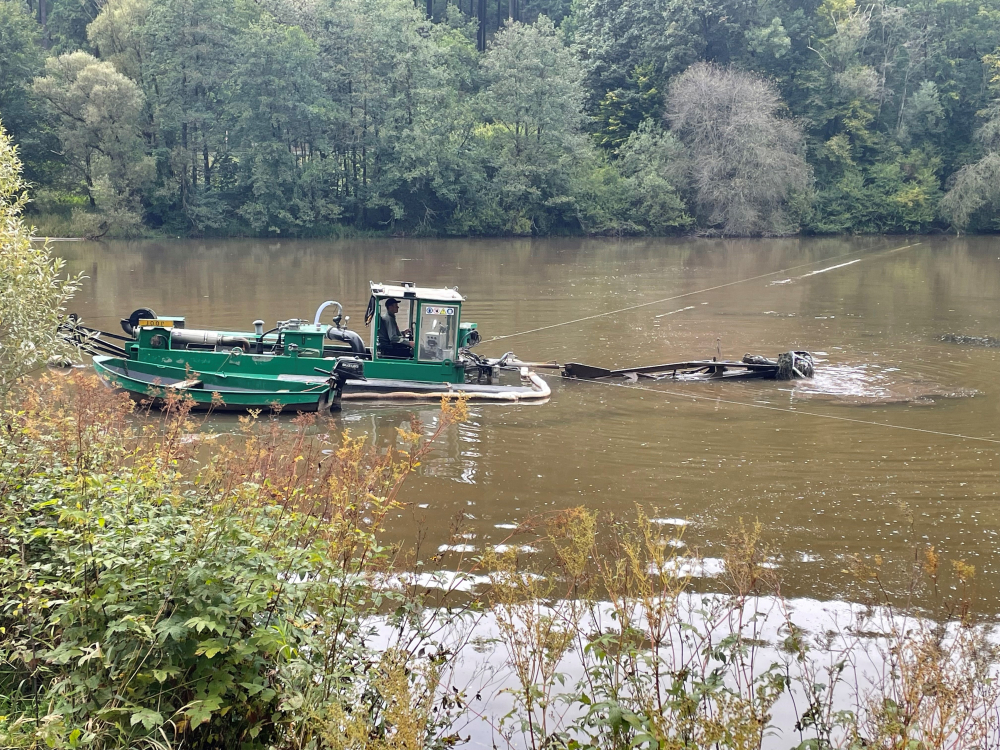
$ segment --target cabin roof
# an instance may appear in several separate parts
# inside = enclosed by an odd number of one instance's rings
[[[372,296],[379,298],[393,297],[401,300],[412,299],[455,303],[464,301],[464,297],[456,289],[446,288],[440,288],[420,287],[410,282],[398,282],[386,283],[370,282]]]

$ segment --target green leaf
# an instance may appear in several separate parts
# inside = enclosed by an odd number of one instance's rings
[[[196,616],[191,618],[184,623],[186,627],[193,628],[199,633],[203,632],[206,629],[220,634],[224,631],[224,626],[211,619]]]
[[[154,679],[161,684],[169,678],[178,674],[180,670],[174,667],[169,667],[162,669],[154,669],[152,672]]]
[[[147,708],[144,708],[132,714],[130,721],[130,726],[135,726],[140,723],[148,731],[153,729],[163,724],[165,719],[157,712]]]
[[[253,696],[261,692],[265,689],[264,685],[253,683],[240,683],[241,687],[247,690],[248,696]]]
[[[221,701],[217,698],[209,698],[204,700],[195,701],[190,704],[185,712],[187,718],[192,729],[210,720],[213,713],[221,707]]]
[[[228,651],[228,646],[224,640],[212,638],[201,642],[195,653],[197,655],[203,655],[209,659],[213,658],[218,653]]]
[[[186,635],[189,629],[188,627],[175,620],[165,620],[158,624],[155,629],[161,643],[165,643],[169,639],[176,641],[182,640]]]

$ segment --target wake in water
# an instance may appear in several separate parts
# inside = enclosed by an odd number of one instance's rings
[[[930,405],[937,399],[970,397],[976,395],[977,391],[963,388],[949,388],[930,380],[916,376],[908,375],[899,368],[875,363],[847,364],[832,364],[824,363],[816,368],[815,376],[809,380],[796,381],[794,396],[798,398],[858,405],[915,404]]]
[[[949,333],[941,336],[939,340],[949,343],[974,346],[1000,348],[1000,338],[989,336],[975,336]]]

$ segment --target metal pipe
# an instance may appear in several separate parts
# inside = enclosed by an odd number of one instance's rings
[[[176,343],[188,345],[192,344],[203,346],[241,346],[248,352],[251,346],[249,340],[244,337],[236,335],[228,335],[213,331],[193,329],[176,329],[171,329],[170,335],[172,344]]]
[[[356,332],[350,330],[344,329],[343,330],[331,327],[326,331],[326,337],[332,340],[339,340],[350,344],[352,352],[362,354],[366,354],[366,348],[362,339]]]
[[[342,306],[338,301],[329,300],[322,303],[316,311],[313,326],[319,326],[321,315],[325,308],[331,305],[337,305],[338,311],[336,318],[340,318],[343,314],[343,310]]]

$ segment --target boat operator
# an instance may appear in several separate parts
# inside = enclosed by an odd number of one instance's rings
[[[411,336],[411,329],[400,331],[395,316],[399,309],[399,302],[394,298],[387,298],[384,303],[385,311],[381,316],[378,337],[379,350],[382,355],[392,357],[411,358],[413,351],[412,345],[405,337]]]

